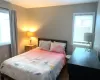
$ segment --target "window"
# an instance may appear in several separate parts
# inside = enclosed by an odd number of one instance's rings
[[[0,10],[0,45],[9,44],[11,43],[10,32],[10,22],[9,15],[9,11],[4,10]]]
[[[74,22],[73,27],[74,25],[73,38],[73,44],[79,45],[90,46],[90,44],[86,44],[88,43],[84,40],[84,33],[93,33],[94,29],[94,13],[81,14],[77,13],[75,14],[74,15]]]

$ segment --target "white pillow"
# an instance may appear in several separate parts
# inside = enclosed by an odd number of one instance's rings
[[[64,43],[56,42],[52,42],[51,44],[50,51],[60,53],[65,53],[65,48],[66,44]]]
[[[51,42],[52,41],[48,41],[40,40],[39,43],[40,50],[41,49],[49,51],[50,50]]]
[[[53,42],[61,45],[64,47],[66,47],[66,43],[60,42]]]

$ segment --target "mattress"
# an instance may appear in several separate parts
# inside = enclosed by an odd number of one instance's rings
[[[62,53],[58,53],[52,52],[41,50],[39,48],[35,48],[37,49],[34,49],[22,54],[9,59],[3,62],[0,69],[1,73],[5,74],[12,78],[16,80],[56,80],[56,79],[64,65],[65,65],[65,55]]]

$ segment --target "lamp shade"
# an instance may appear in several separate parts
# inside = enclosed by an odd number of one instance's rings
[[[84,33],[84,41],[91,42],[93,41],[93,33]]]
[[[28,31],[27,34],[28,37],[34,37],[34,32],[32,32]]]

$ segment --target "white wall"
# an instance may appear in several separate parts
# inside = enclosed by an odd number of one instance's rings
[[[97,17],[96,23],[95,34],[95,38],[94,49],[98,50],[99,52],[100,50],[100,0],[98,4]]]

